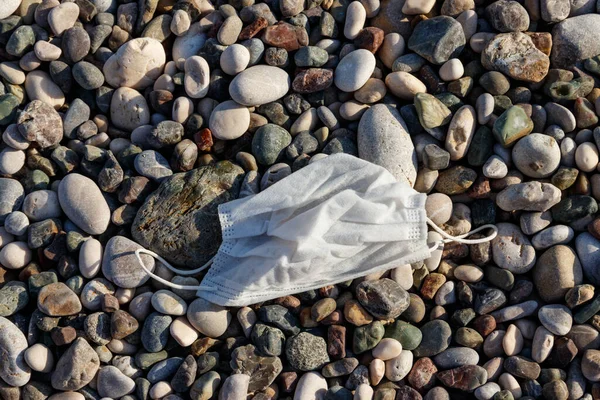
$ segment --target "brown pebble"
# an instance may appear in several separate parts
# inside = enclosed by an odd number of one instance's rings
[[[277,304],[282,306],[286,308],[291,312],[295,314],[296,314],[300,311],[301,303],[301,302],[297,297],[289,295],[291,296],[286,296],[278,298],[274,300],[273,301],[274,304]]]
[[[299,73],[293,80],[292,85],[294,91],[303,94],[318,92],[329,88],[333,82],[333,70],[320,68],[310,68]]]
[[[444,275],[437,273],[430,273],[424,280],[420,291],[423,298],[427,300],[432,300],[439,289],[446,281],[446,277]]]
[[[207,128],[204,128],[198,132],[194,134],[194,141],[198,147],[198,151],[206,152],[210,151],[210,150],[213,145],[213,139],[211,131]]]
[[[298,381],[298,374],[292,371],[290,372],[282,372],[278,378],[280,387],[282,392],[286,393],[290,393],[294,392],[296,385]]]
[[[205,337],[197,340],[191,345],[191,353],[196,357],[205,353],[210,349],[217,345],[221,341],[211,338]]]
[[[53,329],[50,334],[53,341],[57,346],[61,346],[66,345],[72,343],[76,339],[77,335],[75,328],[69,326],[67,327],[58,327]]]
[[[103,297],[101,306],[103,311],[108,313],[112,313],[116,311],[120,308],[118,300],[116,297],[109,293],[105,293]]]
[[[262,39],[265,44],[276,47],[283,48],[288,51],[293,51],[297,50],[301,47],[308,45],[308,34],[304,28],[298,27],[285,22],[280,22],[275,25],[270,26],[265,29]]]
[[[358,48],[365,49],[375,54],[383,42],[385,34],[383,30],[379,28],[375,27],[366,27],[360,31],[358,35],[354,40],[354,45]]]
[[[263,17],[258,17],[250,24],[245,27],[241,32],[237,40],[245,40],[253,38],[255,36],[268,26],[268,21]]]
[[[305,307],[305,308],[301,310],[299,317],[301,326],[305,328],[313,328],[318,326],[319,325],[317,321],[313,319],[312,314],[311,307]]]
[[[139,323],[135,318],[125,311],[116,309],[112,314],[111,319],[111,334],[114,339],[123,339],[136,331],[139,327]]]
[[[350,300],[345,303],[344,308],[344,316],[347,321],[356,326],[361,326],[366,325],[372,322],[373,318],[362,306],[358,301],[354,300]]]
[[[485,338],[487,336],[496,329],[496,321],[493,316],[489,315],[481,315],[474,319],[472,323],[474,328]]]
[[[333,325],[328,328],[327,347],[327,351],[332,360],[337,360],[345,358],[346,354],[345,348],[346,346],[346,327],[339,325]]]
[[[577,346],[575,344],[572,340],[565,337],[560,337],[555,340],[553,348],[549,356],[545,362],[546,365],[554,367],[563,369],[567,369],[569,364],[576,356],[578,352]]]
[[[414,388],[420,392],[424,392],[430,389],[435,384],[435,375],[438,371],[432,360],[427,357],[423,357],[415,362],[407,377],[409,384]]]

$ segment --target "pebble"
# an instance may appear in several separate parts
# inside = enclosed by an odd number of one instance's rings
[[[77,338],[63,354],[59,359],[51,376],[51,383],[54,388],[58,390],[78,390],[84,387],[95,377],[100,365],[100,361],[97,354],[84,338]]]
[[[585,278],[595,285],[600,284],[600,273],[598,273],[596,268],[598,257],[600,257],[600,242],[590,234],[585,232],[577,236],[575,240],[575,246]]]
[[[408,135],[408,129],[399,113],[393,107],[378,104],[372,107],[362,115],[358,128],[358,151],[360,158],[372,162],[385,168],[400,181],[409,184],[412,188],[416,180],[416,170],[417,160],[416,153]],[[381,151],[379,143],[386,143],[386,152]]]
[[[446,16],[439,16],[428,19],[417,25],[409,39],[408,44],[408,48],[434,64],[442,64],[460,53],[466,42],[462,26],[453,18]]]
[[[25,360],[25,352],[28,348],[28,344],[25,336],[18,327],[9,320],[0,316],[0,350],[3,355],[3,362],[0,366],[0,378],[7,384],[11,386],[19,387],[23,386],[29,382],[31,375],[31,371]]]
[[[571,330],[572,322],[572,316],[570,310],[565,306],[557,304],[550,304],[552,305],[547,305],[540,308],[538,313],[538,317],[543,326],[552,333],[558,336],[564,336]]]
[[[58,197],[62,210],[73,223],[86,232],[90,234],[102,234],[106,229],[110,221],[110,210],[97,185],[90,179],[82,175],[73,173],[65,177],[60,183],[58,190]]]
[[[98,373],[97,382],[98,392],[100,396],[112,398],[118,398],[124,396],[133,392],[135,388],[135,384],[134,380],[128,377],[117,368],[113,366],[103,366]]]
[[[203,299],[199,298],[190,303],[187,310],[187,318],[191,325],[201,333],[209,337],[215,338],[221,336],[227,329],[231,321],[231,313],[226,308],[209,302]]]
[[[151,299],[151,303],[155,310],[163,314],[176,316],[185,315],[187,310],[187,305],[184,300],[175,294],[168,290],[159,290],[154,293]]]
[[[155,39],[146,37],[147,38],[136,38],[129,41],[119,48],[105,63],[103,67],[103,72],[106,79],[107,83],[116,88],[123,88],[123,87],[140,90],[154,84],[154,80],[158,78],[161,74],[166,61],[166,57],[164,49],[159,41]]]
[[[89,238],[81,245],[79,256],[79,270],[83,277],[90,279],[94,277],[99,273],[102,263],[102,259],[103,251],[101,243],[97,239]]]
[[[184,66],[185,71],[184,84],[186,94],[191,98],[203,98],[208,94],[210,79],[210,69],[208,64],[204,58],[195,55],[186,59]]]
[[[334,80],[335,86],[339,89],[345,92],[352,92],[361,88],[368,80],[371,76],[375,68],[375,57],[370,51],[363,49],[359,49],[349,53],[341,59],[335,71]]]
[[[47,346],[37,343],[27,349],[24,354],[24,358],[27,363],[32,370],[37,371],[44,373],[48,373],[52,371],[54,366],[54,357],[51,351]]]
[[[128,288],[134,288],[140,286],[148,280],[149,276],[141,268],[134,251],[142,247],[128,238],[121,236],[114,236],[106,243],[102,260],[102,270],[103,274],[119,287]],[[155,267],[154,258],[141,253],[141,257],[146,267],[152,272]]]
[[[20,269],[26,266],[32,259],[32,252],[28,247],[26,242],[15,241],[15,242],[8,243],[1,248],[0,253],[0,265],[8,269]]]
[[[497,223],[498,233],[496,238],[492,240],[492,251],[494,262],[500,267],[508,270],[514,273],[520,274],[528,271],[535,265],[536,257],[535,250],[526,236],[523,235],[518,226],[507,223]]]
[[[400,354],[396,357],[388,360],[385,363],[385,377],[391,381],[396,382],[401,380],[407,376],[411,369],[413,364],[413,353],[408,350],[402,350]]]
[[[212,133],[217,139],[226,140],[231,140],[239,138],[241,136],[247,131],[250,124],[250,114],[247,108],[233,101],[226,101],[215,107],[210,116],[209,127]]]
[[[111,119],[117,128],[123,129],[131,131],[141,126],[149,124],[150,120],[150,109],[146,100],[139,92],[131,88],[123,87],[119,87],[112,95],[110,105],[110,113]]]
[[[248,68],[239,74],[231,81],[229,87],[229,93],[232,99],[240,105],[249,106],[257,106],[278,100],[286,94],[290,87],[290,79],[286,72],[280,68],[264,65],[259,65]]]

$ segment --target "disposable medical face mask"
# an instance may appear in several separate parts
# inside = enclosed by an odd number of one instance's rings
[[[138,249],[135,253],[142,268],[154,279],[172,288],[196,291],[199,297],[223,306],[243,306],[339,283],[429,258],[433,252],[448,242],[475,244],[491,241],[498,234],[495,225],[484,225],[464,235],[451,237],[426,216],[425,207],[426,195],[417,192],[407,184],[399,182],[384,168],[350,155],[335,154],[308,165],[257,194],[222,204],[218,208],[223,241],[216,255],[202,267],[192,270],[183,270],[175,268],[159,255],[146,249]],[[174,284],[152,273],[144,264],[141,258],[142,253],[154,256],[177,275],[194,275],[209,268],[199,286]],[[427,245],[428,225],[445,239]],[[477,239],[465,238],[486,228],[493,231],[489,236]]]

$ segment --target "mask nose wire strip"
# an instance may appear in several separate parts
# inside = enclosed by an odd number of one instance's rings
[[[477,244],[484,243],[488,242],[492,240],[496,237],[498,233],[498,229],[495,225],[491,224],[483,225],[463,235],[455,236],[450,235],[444,231],[438,226],[429,218],[427,218],[427,224],[430,226],[443,237],[447,239],[436,242],[428,249],[431,251],[435,250],[441,244],[451,242],[455,242],[467,244]],[[483,238],[477,239],[464,239],[464,238],[485,229],[491,229],[494,231],[488,236]]]
[[[142,269],[151,277],[155,280],[172,288],[183,290],[201,290],[212,291],[216,290],[215,288],[203,286],[202,289],[200,285],[182,285],[173,283],[155,274],[148,269],[141,258],[141,253],[149,255],[157,259],[168,268],[177,273],[181,271],[188,274],[198,272],[208,267],[212,264],[212,259],[202,266],[195,270],[187,271],[179,270],[175,268],[163,258],[154,252],[142,248],[135,250],[135,254]]]

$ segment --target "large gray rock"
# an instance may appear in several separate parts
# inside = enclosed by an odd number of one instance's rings
[[[51,384],[55,389],[64,391],[71,390],[78,390],[87,385],[94,377],[100,365],[100,361],[98,355],[85,339],[79,337],[73,343],[69,349],[61,356],[51,377]]]
[[[596,14],[587,14],[569,18],[560,22],[552,30],[553,42],[551,57],[552,66],[555,68],[566,68],[577,62],[600,54],[600,31],[598,28],[600,25],[600,15]]]
[[[31,372],[29,367],[24,360],[24,353],[28,346],[27,340],[22,332],[9,320],[0,316],[0,378],[9,385],[17,387],[24,386],[30,380]]]
[[[184,173],[175,174],[162,182],[159,188],[148,197],[138,212],[132,227],[133,238],[143,246],[156,252],[173,264],[193,268],[203,265],[216,253],[221,243],[221,231],[217,208],[219,204],[235,199],[238,195],[244,175],[242,168],[226,160],[212,165],[203,167]]]
[[[20,182],[14,179],[6,178],[0,178],[0,224],[3,224],[6,218],[12,211],[16,211],[20,209],[24,199],[24,189]]]
[[[397,110],[390,106],[382,104],[376,104],[364,113],[359,123],[357,140],[359,157],[363,159],[386,168],[398,181],[406,183],[413,187],[416,180],[417,160],[416,151],[409,135],[407,126]]]

